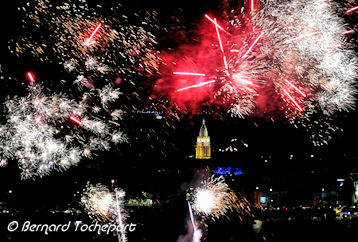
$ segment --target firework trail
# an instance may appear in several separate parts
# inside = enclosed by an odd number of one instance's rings
[[[188,206],[190,215],[190,219],[192,224],[193,230],[193,240],[191,241],[196,242],[200,242],[201,234],[200,230],[197,230],[195,223],[194,217],[190,203],[188,201]]]
[[[10,160],[17,160],[19,166],[22,171],[21,175],[23,179],[39,176],[47,175],[53,170],[63,171],[74,165],[78,164],[82,157],[92,158],[94,151],[103,150],[109,150],[112,144],[117,144],[126,141],[126,137],[119,129],[119,124],[111,120],[118,117],[116,114],[121,110],[116,110],[111,113],[107,113],[107,120],[102,119],[105,114],[97,111],[95,107],[91,107],[88,102],[92,97],[88,94],[84,95],[80,101],[69,99],[65,94],[46,94],[40,85],[31,85],[29,88],[29,95],[24,97],[18,97],[8,98],[5,104],[7,123],[0,126],[0,150],[1,160],[5,161]]]
[[[190,204],[188,201],[188,208],[190,217],[191,218],[187,220],[188,232],[184,235],[180,235],[177,240],[177,242],[190,242],[188,241],[195,242],[200,242],[201,236],[202,238],[202,234],[201,230],[197,229],[195,222],[194,215]]]
[[[114,192],[115,192],[116,204],[117,222],[121,229],[119,234],[118,232],[118,237],[120,242],[125,242],[127,241],[125,233],[125,226],[123,222],[124,219],[122,215],[121,208],[121,197],[124,197],[124,192],[122,191],[120,191],[116,188]]]
[[[202,185],[192,190],[192,194],[189,194],[193,210],[199,215],[203,215],[206,217],[213,219],[222,217],[227,215],[229,211],[233,212],[233,211],[237,212],[242,220],[244,219],[244,215],[250,214],[250,208],[249,204],[245,198],[238,198],[234,192],[230,190],[229,186],[225,182],[224,176],[221,176],[216,178],[213,176],[206,180],[202,181]]]

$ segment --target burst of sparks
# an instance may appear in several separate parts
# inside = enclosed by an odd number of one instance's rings
[[[99,96],[101,100],[101,103],[103,107],[107,108],[109,103],[114,101],[119,98],[119,97],[122,93],[117,89],[112,87],[111,85],[108,85],[98,91]]]
[[[76,164],[84,157],[90,158],[92,151],[101,150],[108,150],[112,142],[117,144],[126,141],[125,135],[119,130],[117,125],[112,125],[91,113],[85,98],[79,102],[69,99],[66,95],[60,94],[55,94],[47,95],[40,86],[30,86],[30,95],[23,97],[16,97],[10,98],[5,102],[7,123],[0,128],[0,154],[3,160],[18,160],[19,167],[22,171],[21,175],[23,179],[32,178],[49,174],[53,170],[63,171]],[[77,127],[72,124],[77,124]]]
[[[93,57],[92,56],[90,57],[85,61],[85,65],[87,70],[95,70],[97,68],[98,64],[97,60]]]
[[[102,6],[90,7],[86,0],[77,1],[73,0],[67,0],[54,3],[49,0],[37,0],[31,8],[25,7],[17,9],[23,17],[22,21],[23,35],[16,39],[11,39],[9,47],[10,51],[19,56],[27,52],[41,61],[53,62],[64,66],[69,72],[84,75],[87,79],[87,75],[91,75],[91,79],[96,80],[96,87],[101,87],[111,82],[110,75],[121,75],[122,79],[132,81],[134,76],[141,76],[145,74],[150,74],[157,70],[159,61],[154,51],[155,37],[150,31],[156,29],[155,24],[156,13],[134,13],[136,19],[144,18],[141,24],[133,25],[128,20],[130,13],[121,5],[115,5],[110,8],[113,14],[103,14]],[[47,33],[39,36],[32,36],[27,32],[28,28],[36,28],[38,33]]]
[[[196,194],[195,202],[197,205],[198,210],[199,210],[204,213],[209,214],[211,213],[215,206],[215,196],[216,194],[211,190],[198,190]]]
[[[231,191],[229,187],[225,182],[224,176],[221,176],[216,178],[212,177],[208,179],[203,181],[201,186],[193,190],[192,199],[192,206],[197,214],[204,215],[212,218],[213,219],[221,217],[226,216],[229,211],[234,211],[238,212],[240,216],[250,213],[249,205],[246,199],[244,198],[239,199],[235,193]],[[244,218],[240,217],[242,219]]]
[[[236,82],[249,85],[253,85],[254,84],[253,82],[248,80],[243,76],[240,73],[236,73],[232,75],[232,79]]]
[[[285,43],[293,42],[294,41],[303,39],[307,37],[313,36],[318,34],[318,32],[314,32],[312,33],[304,34],[296,37],[294,38],[289,39],[284,42]]]
[[[290,118],[304,118],[302,112],[309,112],[312,107],[320,107],[314,111],[328,116],[336,112],[347,111],[355,107],[356,81],[358,66],[358,60],[353,45],[346,41],[354,30],[346,30],[346,25],[343,18],[337,14],[342,11],[342,6],[331,1],[306,1],[294,0],[289,2],[273,1],[266,1],[259,10],[252,0],[249,5],[252,11],[254,5],[255,10],[246,15],[244,11],[233,11],[225,14],[227,22],[225,30],[230,35],[220,36],[219,32],[225,29],[217,23],[216,19],[205,14],[205,18],[215,25],[215,31],[210,35],[206,30],[200,33],[206,38],[200,45],[193,47],[192,53],[203,53],[199,56],[190,56],[200,70],[211,80],[216,80],[215,89],[200,93],[192,89],[193,95],[207,95],[207,97],[194,98],[189,95],[176,97],[172,100],[185,99],[182,103],[197,102],[199,106],[204,99],[212,105],[220,105],[228,109],[233,116],[244,117],[249,115],[259,108],[274,107],[272,111],[284,110],[285,115]],[[281,92],[296,107],[292,109],[281,101],[286,101],[277,97]],[[213,39],[215,32],[219,50],[210,47],[215,43]],[[220,62],[221,57],[224,61],[223,67],[213,65]],[[184,68],[187,62],[183,61],[183,67],[177,64],[175,68]],[[353,6],[348,12],[355,11]],[[298,93],[297,97],[289,93]]]
[[[115,222],[119,225],[121,229],[120,231],[124,231],[124,222],[126,218],[126,214],[123,208],[123,200],[126,193],[122,190],[116,189],[113,193],[105,186],[101,184],[91,185],[93,184],[88,183],[82,194],[81,198],[81,202],[84,207],[84,209],[88,212],[90,216],[104,223],[111,223]],[[124,239],[126,237],[121,237]],[[125,239],[121,241],[126,241]]]
[[[68,60],[70,61],[66,61],[64,64],[64,68],[69,72],[73,72],[71,71],[75,70],[76,67],[73,61],[74,60]]]

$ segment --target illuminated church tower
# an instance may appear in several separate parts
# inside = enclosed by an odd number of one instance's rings
[[[196,159],[210,159],[211,157],[210,136],[209,138],[208,133],[208,132],[207,128],[205,124],[205,120],[203,119],[202,125],[199,132],[199,136],[197,137],[196,150]]]

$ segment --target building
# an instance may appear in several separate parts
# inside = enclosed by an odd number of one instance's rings
[[[199,132],[199,136],[197,137],[196,148],[196,159],[209,159],[211,158],[211,154],[210,137],[208,136],[208,132],[207,128],[205,124],[205,120],[203,119],[202,125]]]

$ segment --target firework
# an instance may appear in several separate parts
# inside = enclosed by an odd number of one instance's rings
[[[208,179],[203,181],[201,186],[197,188],[193,189],[191,196],[192,207],[197,214],[212,218],[213,219],[221,217],[226,216],[228,212],[236,211],[240,216],[242,220],[244,215],[250,212],[249,204],[245,198],[238,198],[234,192],[230,190],[229,186],[225,182],[224,176],[221,176],[216,178],[213,176]]]
[[[48,174],[53,170],[66,170],[71,166],[76,164],[84,157],[91,158],[94,151],[110,149],[111,144],[117,144],[126,141],[126,136],[118,129],[118,124],[110,120],[103,120],[104,113],[100,113],[96,114],[88,103],[90,96],[89,94],[85,95],[80,101],[71,100],[65,94],[46,94],[40,85],[32,85],[29,88],[30,95],[23,97],[18,97],[8,98],[5,103],[7,124],[0,126],[0,154],[3,160],[18,160],[19,167],[22,171],[22,178],[25,179],[30,177],[43,176]]]
[[[318,107],[310,107],[310,111],[306,111],[303,117],[298,119],[291,119],[290,122],[293,126],[297,128],[302,128],[306,132],[308,136],[308,140],[315,146],[319,147],[320,146],[328,145],[330,141],[332,141],[337,134],[342,134],[343,130],[334,120],[333,116],[324,115],[316,110],[314,109]]]
[[[355,6],[351,8],[346,11],[346,14],[348,14],[358,10],[358,6]]]
[[[176,50],[161,55],[168,69],[166,73],[174,73],[165,78],[167,82],[158,81],[156,90],[169,98],[173,106],[188,112],[199,112],[207,109],[216,110],[221,113],[227,112],[232,116],[242,118],[254,116],[285,116],[295,127],[302,128],[307,132],[312,142],[317,146],[328,143],[335,132],[342,130],[334,124],[333,116],[355,108],[356,78],[358,71],[358,59],[354,50],[356,26],[348,26],[343,18],[351,18],[356,10],[356,6],[348,4],[344,6],[333,1],[303,1],[299,0],[285,1],[268,1],[262,2],[251,0],[244,5],[250,7],[226,11],[217,19],[212,15],[204,14],[203,21],[197,28],[198,40],[192,45],[186,44]]]
[[[123,212],[121,208],[123,204],[123,198],[125,194],[124,191],[120,190],[117,188],[114,190],[115,194],[115,205],[117,217],[117,223],[121,229],[121,231],[122,232],[118,233],[119,241],[125,242],[127,241],[125,233],[126,233],[125,228],[124,220],[125,218]]]
[[[272,59],[276,63],[281,63],[274,69],[275,75],[273,82],[278,93],[281,93],[289,106],[293,106],[298,111],[308,110],[312,106],[320,108],[320,112],[329,115],[337,111],[349,110],[354,107],[356,89],[354,88],[357,69],[357,58],[350,44],[345,42],[345,38],[342,34],[345,30],[345,22],[336,13],[343,13],[344,9],[332,2],[320,1],[292,1],[284,4],[273,2],[266,5],[252,18],[255,25],[265,33],[265,39],[262,43],[262,49],[264,54]],[[305,95],[297,91],[297,89],[304,91]],[[276,9],[282,9],[279,15]],[[291,89],[294,84],[295,88],[296,90]],[[287,83],[288,79],[292,83]]]
[[[156,12],[148,12],[131,14],[124,6],[118,4],[105,9],[100,4],[90,7],[85,0],[68,0],[54,3],[49,0],[38,0],[17,9],[22,17],[21,24],[24,35],[11,41],[9,47],[10,51],[18,56],[28,54],[44,62],[50,62],[61,65],[69,72],[77,76],[82,75],[89,77],[92,85],[99,88],[114,81],[115,77],[120,77],[124,80],[133,82],[133,77],[150,74],[157,70],[158,62],[154,49],[156,43],[155,38],[151,31],[157,29],[155,25]],[[31,29],[35,30],[31,36],[27,30]]]
[[[105,5],[88,3],[84,0],[67,0],[61,1],[38,0],[19,4],[18,13],[21,22],[17,26],[18,36],[9,41],[9,51],[20,58],[28,57],[37,61],[50,63],[54,66],[62,67],[67,73],[66,80],[39,80],[35,75],[35,82],[41,82],[48,90],[57,91],[59,88],[70,97],[84,96],[88,94],[89,98],[86,102],[93,108],[93,112],[97,118],[101,118],[101,113],[106,113],[111,108],[111,116],[108,121],[116,123],[119,118],[123,118],[127,114],[120,109],[137,110],[146,105],[147,95],[142,92],[143,85],[147,86],[150,77],[157,73],[160,61],[154,48],[157,43],[153,33],[159,29],[156,19],[157,12],[138,9],[134,12],[127,8],[126,4],[110,3]],[[116,87],[121,84],[126,87],[126,94],[123,102],[118,102],[118,95],[122,94]],[[154,110],[162,110],[165,106],[156,100],[150,100],[151,106]],[[112,135],[112,141],[116,142],[121,139],[120,131]],[[145,138],[151,138],[156,140],[158,135],[153,133],[152,137],[148,134]],[[32,29],[31,34],[27,29]],[[173,124],[166,122],[168,126]],[[30,83],[30,78],[26,77]]]
[[[27,72],[26,74],[26,78],[29,82],[34,83],[35,81],[35,77],[33,73],[31,72]]]
[[[125,195],[124,191],[117,188],[111,193],[108,188],[100,184],[93,185],[88,183],[85,188],[82,195],[81,202],[85,209],[89,214],[92,217],[104,223],[117,223],[119,228],[118,233],[118,237],[119,241],[123,242],[127,241],[125,233],[125,224],[126,214],[123,209],[123,200]]]
[[[197,84],[185,87],[177,90],[177,92],[183,91],[191,88],[195,88],[201,86],[207,85],[215,82],[215,80],[211,80],[211,81],[204,82]]]
[[[88,213],[98,219],[99,221],[104,222],[114,221],[115,208],[114,203],[115,205],[115,198],[111,192],[104,186],[100,184],[93,185],[87,184],[86,188],[83,193],[81,200],[82,204],[85,208]]]
[[[209,24],[203,24],[199,29],[202,42],[193,46],[186,46],[174,53],[162,58],[168,60],[168,66],[174,70],[175,76],[169,77],[175,89],[179,91],[170,94],[174,102],[181,103],[188,103],[192,106],[201,105],[205,99],[209,104],[225,107],[233,116],[246,117],[254,112],[283,110],[289,118],[301,118],[303,112],[310,112],[312,106],[316,112],[321,112],[326,115],[349,110],[354,107],[356,90],[355,85],[358,67],[356,54],[345,36],[353,31],[347,32],[345,23],[342,17],[347,9],[331,1],[307,1],[293,0],[288,2],[276,1],[268,1],[262,6],[253,0],[249,1],[250,11],[242,9],[225,13],[226,19],[221,19],[219,24],[216,18],[204,15]],[[192,76],[178,76],[178,73],[193,73]],[[347,12],[354,12],[356,7],[351,7]],[[214,85],[207,85],[212,79]],[[176,62],[171,66],[169,62]],[[166,87],[157,86],[161,89]]]
[[[190,203],[188,202],[189,213],[190,217],[191,224],[193,228],[193,240],[191,241],[196,242],[200,242],[200,239],[202,235],[200,230],[198,230],[195,224],[194,216],[193,213]]]
[[[112,193],[107,187],[101,184],[91,185],[93,184],[88,183],[85,188],[82,194],[81,202],[87,212],[96,219],[104,223],[109,222],[114,222],[119,221],[118,218],[120,218],[120,224],[123,224],[124,215],[122,206],[123,206],[123,199],[125,195],[125,192],[119,189],[115,189]]]

